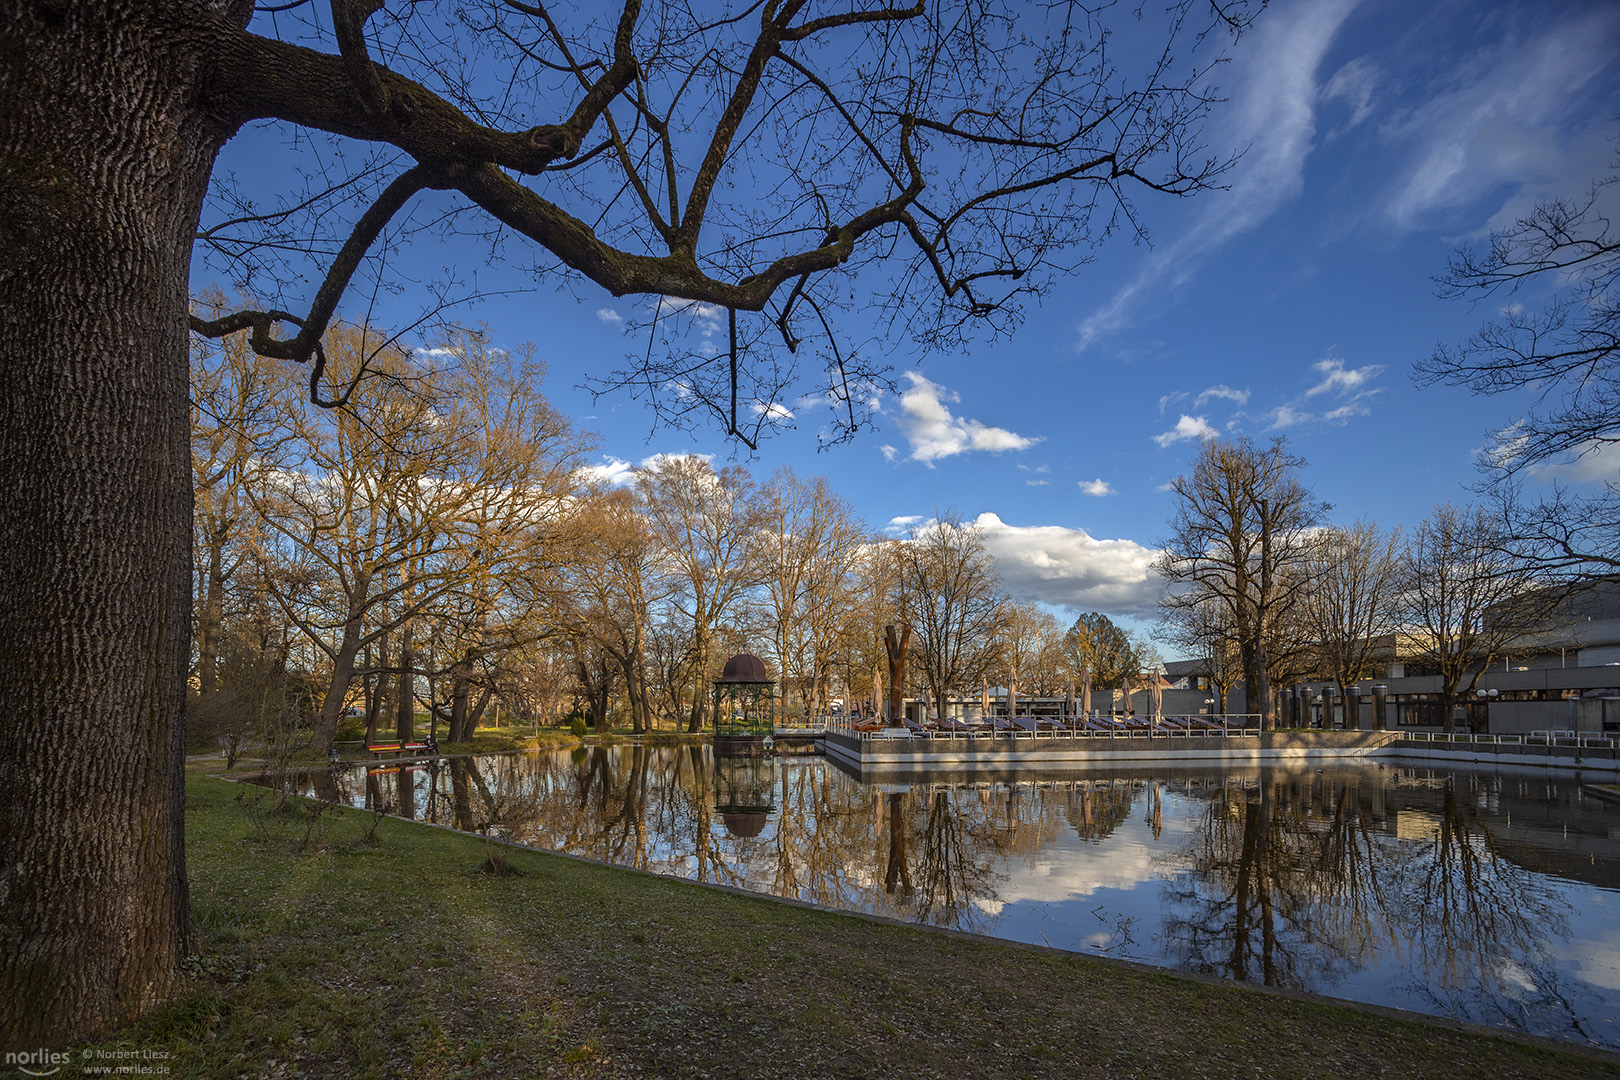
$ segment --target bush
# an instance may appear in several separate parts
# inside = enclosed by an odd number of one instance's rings
[[[587,726],[583,718],[575,717],[570,721],[569,728],[570,732],[577,738],[584,738],[587,732]]]

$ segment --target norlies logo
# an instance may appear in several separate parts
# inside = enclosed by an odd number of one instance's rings
[[[59,1072],[64,1065],[71,1063],[72,1053],[52,1051],[41,1048],[33,1051],[19,1052],[6,1052],[5,1057],[6,1065],[14,1067],[26,1074],[34,1076],[49,1076]]]

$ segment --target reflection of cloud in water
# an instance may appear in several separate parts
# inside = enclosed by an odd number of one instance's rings
[[[1550,951],[1571,975],[1595,987],[1610,990],[1620,990],[1620,930],[1612,930],[1597,939],[1573,939],[1556,944]],[[1598,892],[1589,900],[1593,907],[1603,906],[1611,897]]]
[[[1116,829],[1107,846],[1088,842],[1072,834],[1060,837],[1042,850],[1041,857],[1007,867],[1004,894],[1015,899],[1011,901],[975,899],[974,904],[989,917],[999,916],[1008,903],[1056,903],[1084,898],[1102,890],[1130,891],[1143,884],[1159,880],[1167,872],[1157,867],[1162,853],[1189,838],[1192,824],[1188,819],[1186,802],[1165,797],[1165,822],[1160,840],[1153,840],[1149,825],[1134,816]]]

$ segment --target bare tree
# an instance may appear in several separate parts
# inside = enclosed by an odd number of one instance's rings
[[[904,624],[911,632],[924,678],[936,701],[943,702],[966,681],[987,675],[993,658],[998,629],[1005,603],[1000,577],[976,527],[947,512],[893,548],[899,563],[900,605]]]
[[[1235,631],[1226,605],[1211,596],[1197,602],[1161,609],[1157,634],[1168,643],[1201,661],[1211,689],[1215,692],[1215,712],[1222,715],[1228,711],[1229,695],[1242,678],[1242,663]]]
[[[701,731],[707,699],[705,681],[714,658],[713,647],[721,623],[756,582],[758,572],[754,539],[757,507],[753,482],[746,470],[737,465],[716,472],[703,457],[664,457],[638,473],[637,482],[653,537],[671,563],[670,574],[676,581],[671,601],[682,610],[690,627],[697,683],[689,723],[690,731]]]
[[[1528,394],[1532,405],[1497,431],[1483,460],[1484,491],[1494,498],[1505,523],[1504,542],[1546,570],[1568,576],[1620,577],[1620,238],[1609,215],[1620,184],[1620,173],[1596,180],[1583,196],[1546,200],[1511,225],[1493,232],[1484,247],[1463,246],[1436,280],[1440,297],[1475,302],[1495,301],[1500,313],[1460,345],[1441,344],[1415,367],[1419,386],[1442,383],[1466,387],[1479,395]],[[1524,290],[1554,297],[1538,308],[1504,300]],[[1526,497],[1525,484],[1552,481],[1546,496]]]
[[[194,606],[197,689],[200,698],[206,698],[216,690],[220,635],[227,617],[227,593],[238,568],[249,558],[255,520],[246,495],[265,473],[278,467],[281,445],[288,436],[285,426],[290,373],[285,364],[257,357],[239,337],[218,342],[197,338],[192,356],[192,450],[197,598]],[[214,312],[224,309],[225,297],[217,291],[203,298],[202,303]]]
[[[1500,521],[1482,507],[1466,508],[1443,504],[1414,529],[1401,561],[1400,612],[1404,626],[1403,650],[1413,664],[1434,670],[1441,677],[1440,708],[1445,732],[1454,731],[1457,702],[1474,691],[1483,672],[1543,626],[1554,594],[1538,585],[1522,562],[1506,551]]]
[[[271,5],[256,19],[253,0],[39,4],[8,1],[0,10],[5,108],[0,110],[0,236],[9,269],[1,275],[0,490],[32,493],[6,502],[0,575],[0,664],[16,673],[0,788],[35,793],[0,808],[7,877],[36,883],[0,899],[0,1028],[19,1045],[57,1044],[131,1019],[173,986],[190,932],[180,808],[189,608],[188,325],[210,335],[246,333],[260,355],[308,362],[315,395],[348,393],[323,381],[321,340],[349,287],[388,288],[401,243],[447,221],[533,242],[539,274],[570,273],[611,293],[674,297],[719,309],[737,347],[687,363],[653,358],[637,386],[710,407],[740,439],[778,412],[777,378],[800,348],[852,426],[880,371],[878,349],[852,349],[821,331],[857,281],[914,325],[922,346],[948,343],[973,322],[1010,327],[1019,298],[1116,229],[1141,234],[1132,192],[1188,195],[1209,187],[1224,162],[1199,150],[1197,128],[1210,103],[1206,65],[1189,56],[1208,29],[1238,25],[1245,5],[1185,0],[1143,12],[1062,4],[1027,10],[980,3],[810,12],[802,0],[713,15],[677,4],[558,13],[532,2],[478,2],[444,18],[433,5],[356,0]],[[216,159],[241,128],[266,121],[287,125],[309,182],[262,203],[222,186],[198,230]],[[261,274],[267,306],[190,322],[186,289],[194,253]],[[1141,69],[1115,62],[1108,31],[1114,18],[1163,42]],[[770,327],[786,350],[754,361],[742,350]],[[95,793],[81,788],[87,772],[119,778]],[[891,281],[861,274],[880,262],[895,268]]]
[[[1304,569],[1308,532],[1329,508],[1298,481],[1298,470],[1305,462],[1288,453],[1281,438],[1262,450],[1245,438],[1233,441],[1206,440],[1190,472],[1172,482],[1178,501],[1170,535],[1154,568],[1171,584],[1160,604],[1170,610],[1210,603],[1222,607],[1222,622],[1232,626],[1241,660],[1248,708],[1259,712],[1263,729],[1275,727],[1275,703],[1270,688],[1276,658],[1267,656],[1273,629],[1296,610],[1309,579]]]
[[[1382,532],[1373,521],[1361,520],[1349,527],[1329,527],[1309,536],[1304,572],[1309,583],[1300,615],[1322,674],[1334,680],[1340,689],[1372,674],[1376,660],[1388,658],[1398,623],[1396,602],[1400,586],[1401,531]]]
[[[856,616],[857,592],[856,576],[867,533],[848,502],[833,492],[824,478],[802,481],[789,466],[780,467],[760,493],[757,539],[764,605],[768,609],[784,707],[790,682],[797,687],[805,710],[813,714],[827,701],[827,680],[848,636],[845,629]]]

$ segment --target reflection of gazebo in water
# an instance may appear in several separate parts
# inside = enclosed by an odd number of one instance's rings
[[[775,758],[765,752],[775,725],[774,682],[767,675],[763,661],[751,654],[744,653],[731,657],[714,683],[715,743],[715,806],[727,830],[735,837],[750,838],[759,835],[774,808]]]
[[[720,755],[717,751],[715,762],[715,807],[726,830],[734,837],[751,838],[758,836],[775,808],[776,760],[773,755],[746,752]]]
[[[756,655],[744,653],[732,657],[725,665],[720,676],[714,683],[715,745],[717,754],[757,752],[774,730],[774,681],[768,678],[764,664]]]

